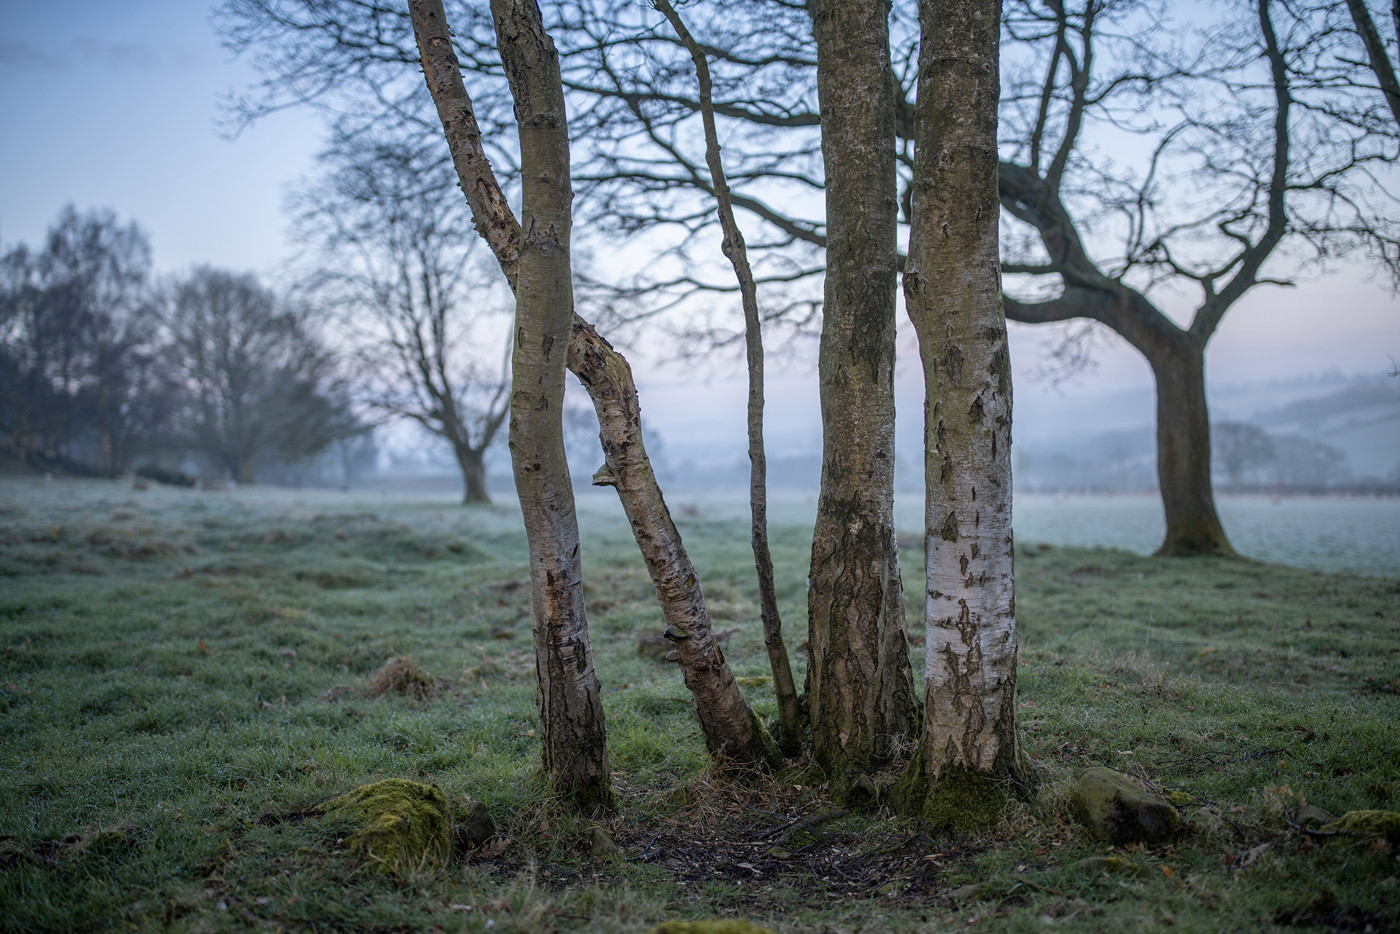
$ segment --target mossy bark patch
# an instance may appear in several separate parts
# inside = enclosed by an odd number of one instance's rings
[[[777,934],[772,929],[758,926],[749,921],[738,919],[722,919],[718,920],[674,921],[664,922],[649,929],[645,934]]]
[[[1392,844],[1400,844],[1400,812],[1381,810],[1355,810],[1347,812],[1335,821],[1321,828],[1325,831],[1349,833],[1357,836],[1383,838]]]
[[[360,826],[347,840],[350,850],[369,867],[391,874],[401,874],[413,868],[443,865],[451,852],[452,834],[449,804],[443,791],[435,786],[403,779],[386,779],[361,786],[322,805],[322,812],[351,814]]]
[[[1072,812],[1094,835],[1117,844],[1135,843],[1158,844],[1171,839],[1181,826],[1180,816],[1169,802],[1143,789],[1124,774],[1104,766],[1085,770],[1072,792],[1070,802]]]

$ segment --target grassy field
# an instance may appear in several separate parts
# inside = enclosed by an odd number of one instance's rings
[[[711,777],[678,671],[636,654],[637,635],[662,628],[642,563],[614,510],[584,507],[586,590],[620,807],[603,825],[618,851],[592,848],[593,828],[557,811],[539,783],[524,539],[515,509],[359,493],[136,491],[114,483],[0,480],[0,927],[8,931],[125,930],[640,931],[662,919],[742,916],[784,931],[1042,930],[1395,930],[1400,924],[1400,862],[1385,841],[1303,836],[1288,821],[1304,802],[1334,812],[1400,806],[1400,580],[1319,573],[1237,560],[1161,560],[1108,550],[1018,546],[1022,739],[1040,780],[1034,799],[1012,804],[995,830],[980,837],[930,838],[911,822],[879,813],[791,823],[831,812],[818,776],[799,762],[777,775],[731,785]],[[496,845],[397,881],[360,869],[340,847],[345,822],[316,815],[315,805],[377,777],[430,779],[456,800],[485,801],[501,832]],[[747,695],[772,717],[745,523],[685,508],[677,515]],[[1067,795],[1079,770],[1104,763],[1187,795],[1185,833],[1169,848],[1119,850],[1114,872],[1091,859],[1109,854],[1068,817]],[[804,634],[807,528],[773,529],[780,596],[793,650]],[[422,697],[365,690],[387,658],[412,656],[435,680]],[[903,550],[917,670],[921,669],[918,540]]]

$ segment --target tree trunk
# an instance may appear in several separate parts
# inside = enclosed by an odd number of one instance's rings
[[[256,483],[256,470],[254,464],[254,455],[250,452],[240,452],[236,457],[232,472],[232,478],[238,485],[252,485]]]
[[[760,615],[779,714],[778,745],[784,756],[797,757],[802,751],[801,707],[782,633],[766,519],[766,454],[763,435],[764,413],[764,354],[755,280],[747,257],[746,242],[734,216],[729,186],[723,168],[712,97],[712,82],[706,56],[668,0],[656,0],[656,5],[672,25],[689,52],[696,67],[701,112],[706,144],[706,161],[711,173],[723,235],[722,251],[731,262],[739,284],[745,323],[746,358],[749,382],[747,411],[748,451],[750,460],[751,542],[760,597]]]
[[[583,598],[580,546],[573,495],[563,444],[562,412],[566,360],[573,319],[570,253],[571,193],[567,128],[557,54],[545,32],[535,0],[491,0],[498,43],[515,102],[520,137],[524,235],[520,242],[509,444],[526,529],[531,567],[533,626],[544,769],[559,794],[584,811],[611,807],[612,797],[599,683],[593,665]]]
[[[1387,54],[1385,46],[1363,0],[1347,0],[1347,6],[1353,22],[1366,50],[1368,64],[1376,79],[1396,124],[1400,127],[1400,84]],[[1396,17],[1397,38],[1400,38],[1400,17]],[[1400,2],[1393,6],[1393,13],[1400,13]]]
[[[1167,529],[1158,555],[1233,554],[1216,511],[1211,480],[1211,442],[1204,373],[1204,343],[1184,332],[1178,337],[1161,337],[1142,347],[1155,376],[1158,476]]]
[[[926,382],[925,437],[926,638],[924,728],[920,746],[900,785],[901,804],[937,828],[971,832],[999,818],[1010,781],[1022,772],[1016,717],[1017,646],[1013,560],[1011,461],[1011,374],[998,262],[997,121],[1000,0],[923,0],[910,249],[904,280],[906,307],[918,334]]]
[[[673,643],[709,751],[718,761],[760,766],[778,766],[781,761],[773,741],[749,707],[714,637],[698,575],[689,559],[658,486],[642,440],[639,405],[631,371],[626,361],[582,319],[576,318],[569,353],[570,367],[591,395],[599,420],[601,441],[607,463],[595,474],[594,485],[615,486],[654,584],[667,624],[664,636]]]
[[[484,465],[484,450],[478,450],[462,444],[454,444],[454,449],[464,481],[463,505],[486,504],[492,503],[486,487],[486,477]]]
[[[895,289],[897,282],[894,98],[888,39],[888,2],[849,3],[838,0],[815,0],[810,4],[818,56],[817,76],[826,185],[827,263],[819,368],[823,430],[823,464],[809,579],[809,662],[807,682],[814,755],[829,777],[834,795],[844,797],[858,777],[884,765],[917,730],[918,710],[909,660],[893,514]]]
[[[588,389],[618,456],[615,462],[618,494],[629,516],[648,517],[632,526],[667,614],[685,612],[675,633],[687,633],[695,644],[679,654],[692,688],[692,698],[709,740],[715,725],[737,724],[735,738],[717,732],[719,749],[748,750],[751,741],[742,738],[743,725],[734,713],[743,697],[726,686],[722,653],[709,651],[708,621],[698,583],[656,484],[642,444],[639,419],[639,406],[626,361],[575,314],[570,344],[570,365]],[[476,228],[489,245],[512,289],[518,291],[522,279],[522,229],[510,209],[481,146],[481,136],[452,46],[441,0],[411,0],[410,13],[421,53],[425,77],[443,125],[464,192],[471,207]],[[694,667],[698,673],[693,683],[689,668]],[[684,588],[674,588],[674,581],[684,582]],[[558,83],[557,62],[552,73]],[[763,733],[755,723],[760,743]]]

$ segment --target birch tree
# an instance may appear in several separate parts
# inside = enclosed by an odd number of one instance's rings
[[[748,706],[712,630],[699,581],[664,502],[646,454],[634,381],[625,359],[570,308],[570,332],[564,335],[568,366],[588,390],[598,414],[606,462],[594,482],[616,487],[649,572],[668,624],[665,634],[674,644],[708,748],[718,761],[763,766],[778,763],[773,742]],[[527,285],[525,252],[536,231],[527,212],[524,227],[515,218],[482,147],[482,135],[454,53],[441,0],[412,0],[410,8],[425,75],[478,231],[490,246],[518,299]],[[496,15],[502,50],[511,78],[521,125],[522,175],[544,167],[524,154],[544,129],[550,130],[556,160],[547,179],[552,186],[567,185],[567,134],[555,55],[533,0],[502,4]],[[555,685],[539,676],[546,769],[556,781],[569,779],[549,750],[566,751],[572,742],[589,741],[585,751],[602,748],[602,713],[598,707],[595,732],[568,737],[545,718],[545,691]],[[548,622],[551,605],[537,606],[537,667],[551,663],[551,640],[559,629]],[[542,127],[531,124],[529,137],[525,126],[541,100],[558,103]],[[528,40],[533,57],[507,58],[505,45]],[[582,643],[593,685],[591,655]],[[596,772],[606,773],[605,754]],[[555,211],[567,209],[555,196]],[[557,241],[551,259],[560,262]],[[577,555],[576,521],[572,546]],[[566,297],[558,287],[552,297]],[[525,379],[516,368],[514,381]],[[562,446],[555,456],[563,463]],[[584,697],[587,685],[575,693]],[[590,695],[587,713],[593,717]]]
[[[926,572],[924,725],[919,747],[902,784],[904,805],[938,828],[972,830],[998,817],[1009,781],[1022,770],[1016,723],[1017,645],[1011,514],[1011,373],[998,264],[997,158],[998,32],[1000,0],[923,0],[910,245],[903,285],[908,312],[917,331],[926,384],[925,423]]]

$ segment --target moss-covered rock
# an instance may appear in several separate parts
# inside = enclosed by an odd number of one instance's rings
[[[1159,844],[1172,838],[1181,827],[1181,817],[1169,802],[1143,789],[1124,774],[1105,767],[1095,767],[1084,771],[1072,792],[1070,802],[1072,813],[1096,836],[1116,844],[1138,843]]]
[[[772,929],[758,926],[749,921],[737,919],[719,919],[715,920],[680,921],[666,921],[647,930],[646,934],[777,934]]]
[[[1400,812],[1381,810],[1353,810],[1345,813],[1339,818],[1323,827],[1323,831],[1340,832],[1362,837],[1383,838],[1392,844],[1400,844]]]
[[[358,826],[347,841],[351,851],[369,867],[398,876],[411,869],[443,865],[451,853],[452,829],[449,804],[443,791],[435,786],[403,779],[386,779],[361,786],[322,805],[323,813],[352,815]]]

